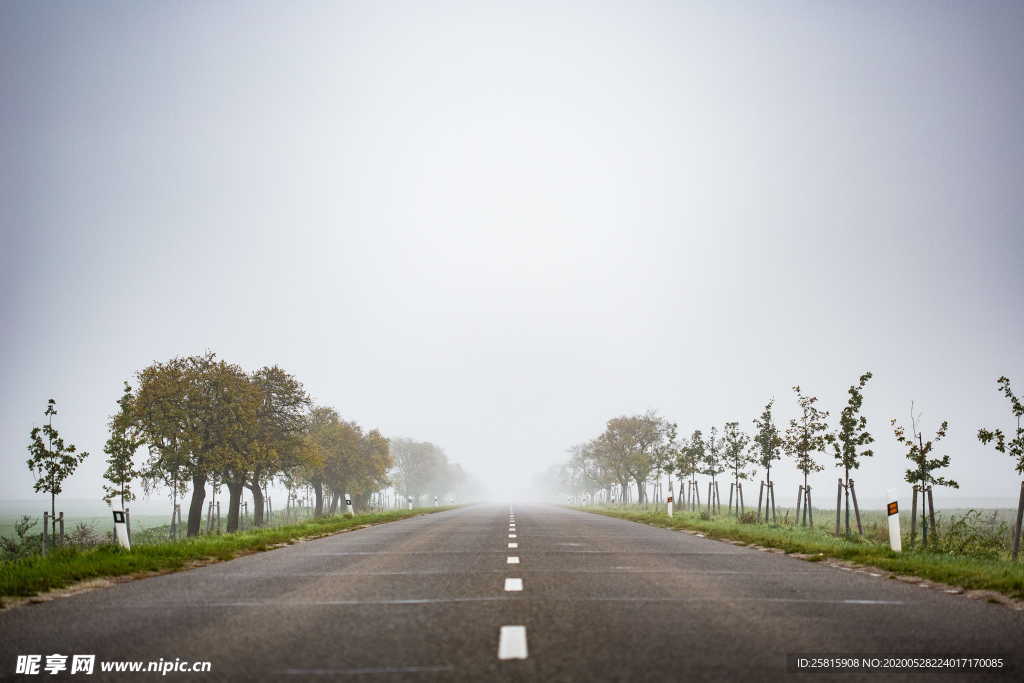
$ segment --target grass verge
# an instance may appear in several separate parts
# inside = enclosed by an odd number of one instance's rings
[[[264,551],[280,545],[331,534],[353,528],[384,523],[453,508],[442,507],[363,514],[352,517],[321,517],[293,525],[250,530],[217,536],[202,536],[158,544],[139,545],[130,552],[113,545],[104,545],[86,549],[62,548],[43,556],[33,556],[0,563],[0,596],[27,597],[89,579],[122,576],[142,573],[175,571],[197,562],[205,563],[228,560],[243,554]]]
[[[666,515],[647,511],[600,507],[576,507],[580,511],[596,513],[660,527],[700,532],[710,538],[730,540],[780,549],[788,553],[797,553],[807,556],[803,558],[812,561],[833,558],[879,568],[901,575],[909,575],[971,590],[992,590],[1016,599],[1024,599],[1024,563],[1000,559],[986,560],[954,555],[917,551],[894,552],[885,544],[864,540],[837,537],[820,528],[811,529],[798,527],[740,523],[733,518],[701,519],[697,514],[679,513],[670,518]]]

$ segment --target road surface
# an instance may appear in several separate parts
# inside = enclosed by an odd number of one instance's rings
[[[118,585],[48,602],[0,611],[2,676],[13,676],[17,654],[96,654],[97,660],[210,661],[210,673],[169,673],[174,680],[248,680],[577,681],[762,680],[787,676],[786,653],[987,654],[1018,657],[1024,643],[1024,613],[993,604],[676,532],[551,506],[479,505],[428,515],[307,542],[193,570]],[[156,678],[158,674],[105,674],[97,670],[88,680]],[[943,675],[940,680],[988,680],[992,675]]]

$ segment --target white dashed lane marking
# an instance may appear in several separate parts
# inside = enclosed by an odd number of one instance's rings
[[[514,592],[523,590],[523,580],[520,578],[505,578],[504,590],[507,591]]]
[[[500,628],[499,644],[498,651],[498,658],[502,660],[515,659],[526,659],[528,655],[526,631],[526,627],[521,625],[507,625]]]
[[[513,539],[517,538],[517,535],[513,533],[509,533],[511,534],[508,534],[508,538]]]
[[[508,556],[507,559],[507,564],[519,564],[519,557],[517,556]]]
[[[518,543],[516,542],[510,542],[507,544],[508,548],[513,549],[518,548]]]

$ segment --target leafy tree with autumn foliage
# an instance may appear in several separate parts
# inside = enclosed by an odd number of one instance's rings
[[[264,522],[265,488],[277,474],[291,469],[300,463],[307,452],[305,448],[306,418],[311,401],[301,382],[277,366],[263,367],[249,376],[260,397],[256,415],[254,438],[249,442],[251,467],[245,484],[253,496],[253,524],[260,527]]]
[[[229,488],[228,531],[237,528],[241,493],[251,471],[251,443],[257,435],[256,424],[261,395],[244,371],[238,366],[219,359],[211,352],[203,355],[172,359],[164,363],[154,363],[138,373],[138,386],[133,404],[133,419],[150,450],[150,458],[144,468],[146,479],[170,486],[174,497],[184,491],[190,481],[192,491],[186,532],[190,536],[198,535],[201,525],[207,482],[219,477]]]

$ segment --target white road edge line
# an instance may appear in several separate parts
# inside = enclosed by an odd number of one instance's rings
[[[501,626],[499,639],[498,656],[499,660],[520,659],[526,659],[528,655],[527,644],[526,627],[521,625],[508,625]]]
[[[523,590],[523,580],[520,578],[505,578],[504,591],[514,592]]]
[[[507,559],[507,564],[519,564],[519,557],[517,556],[508,556]]]

